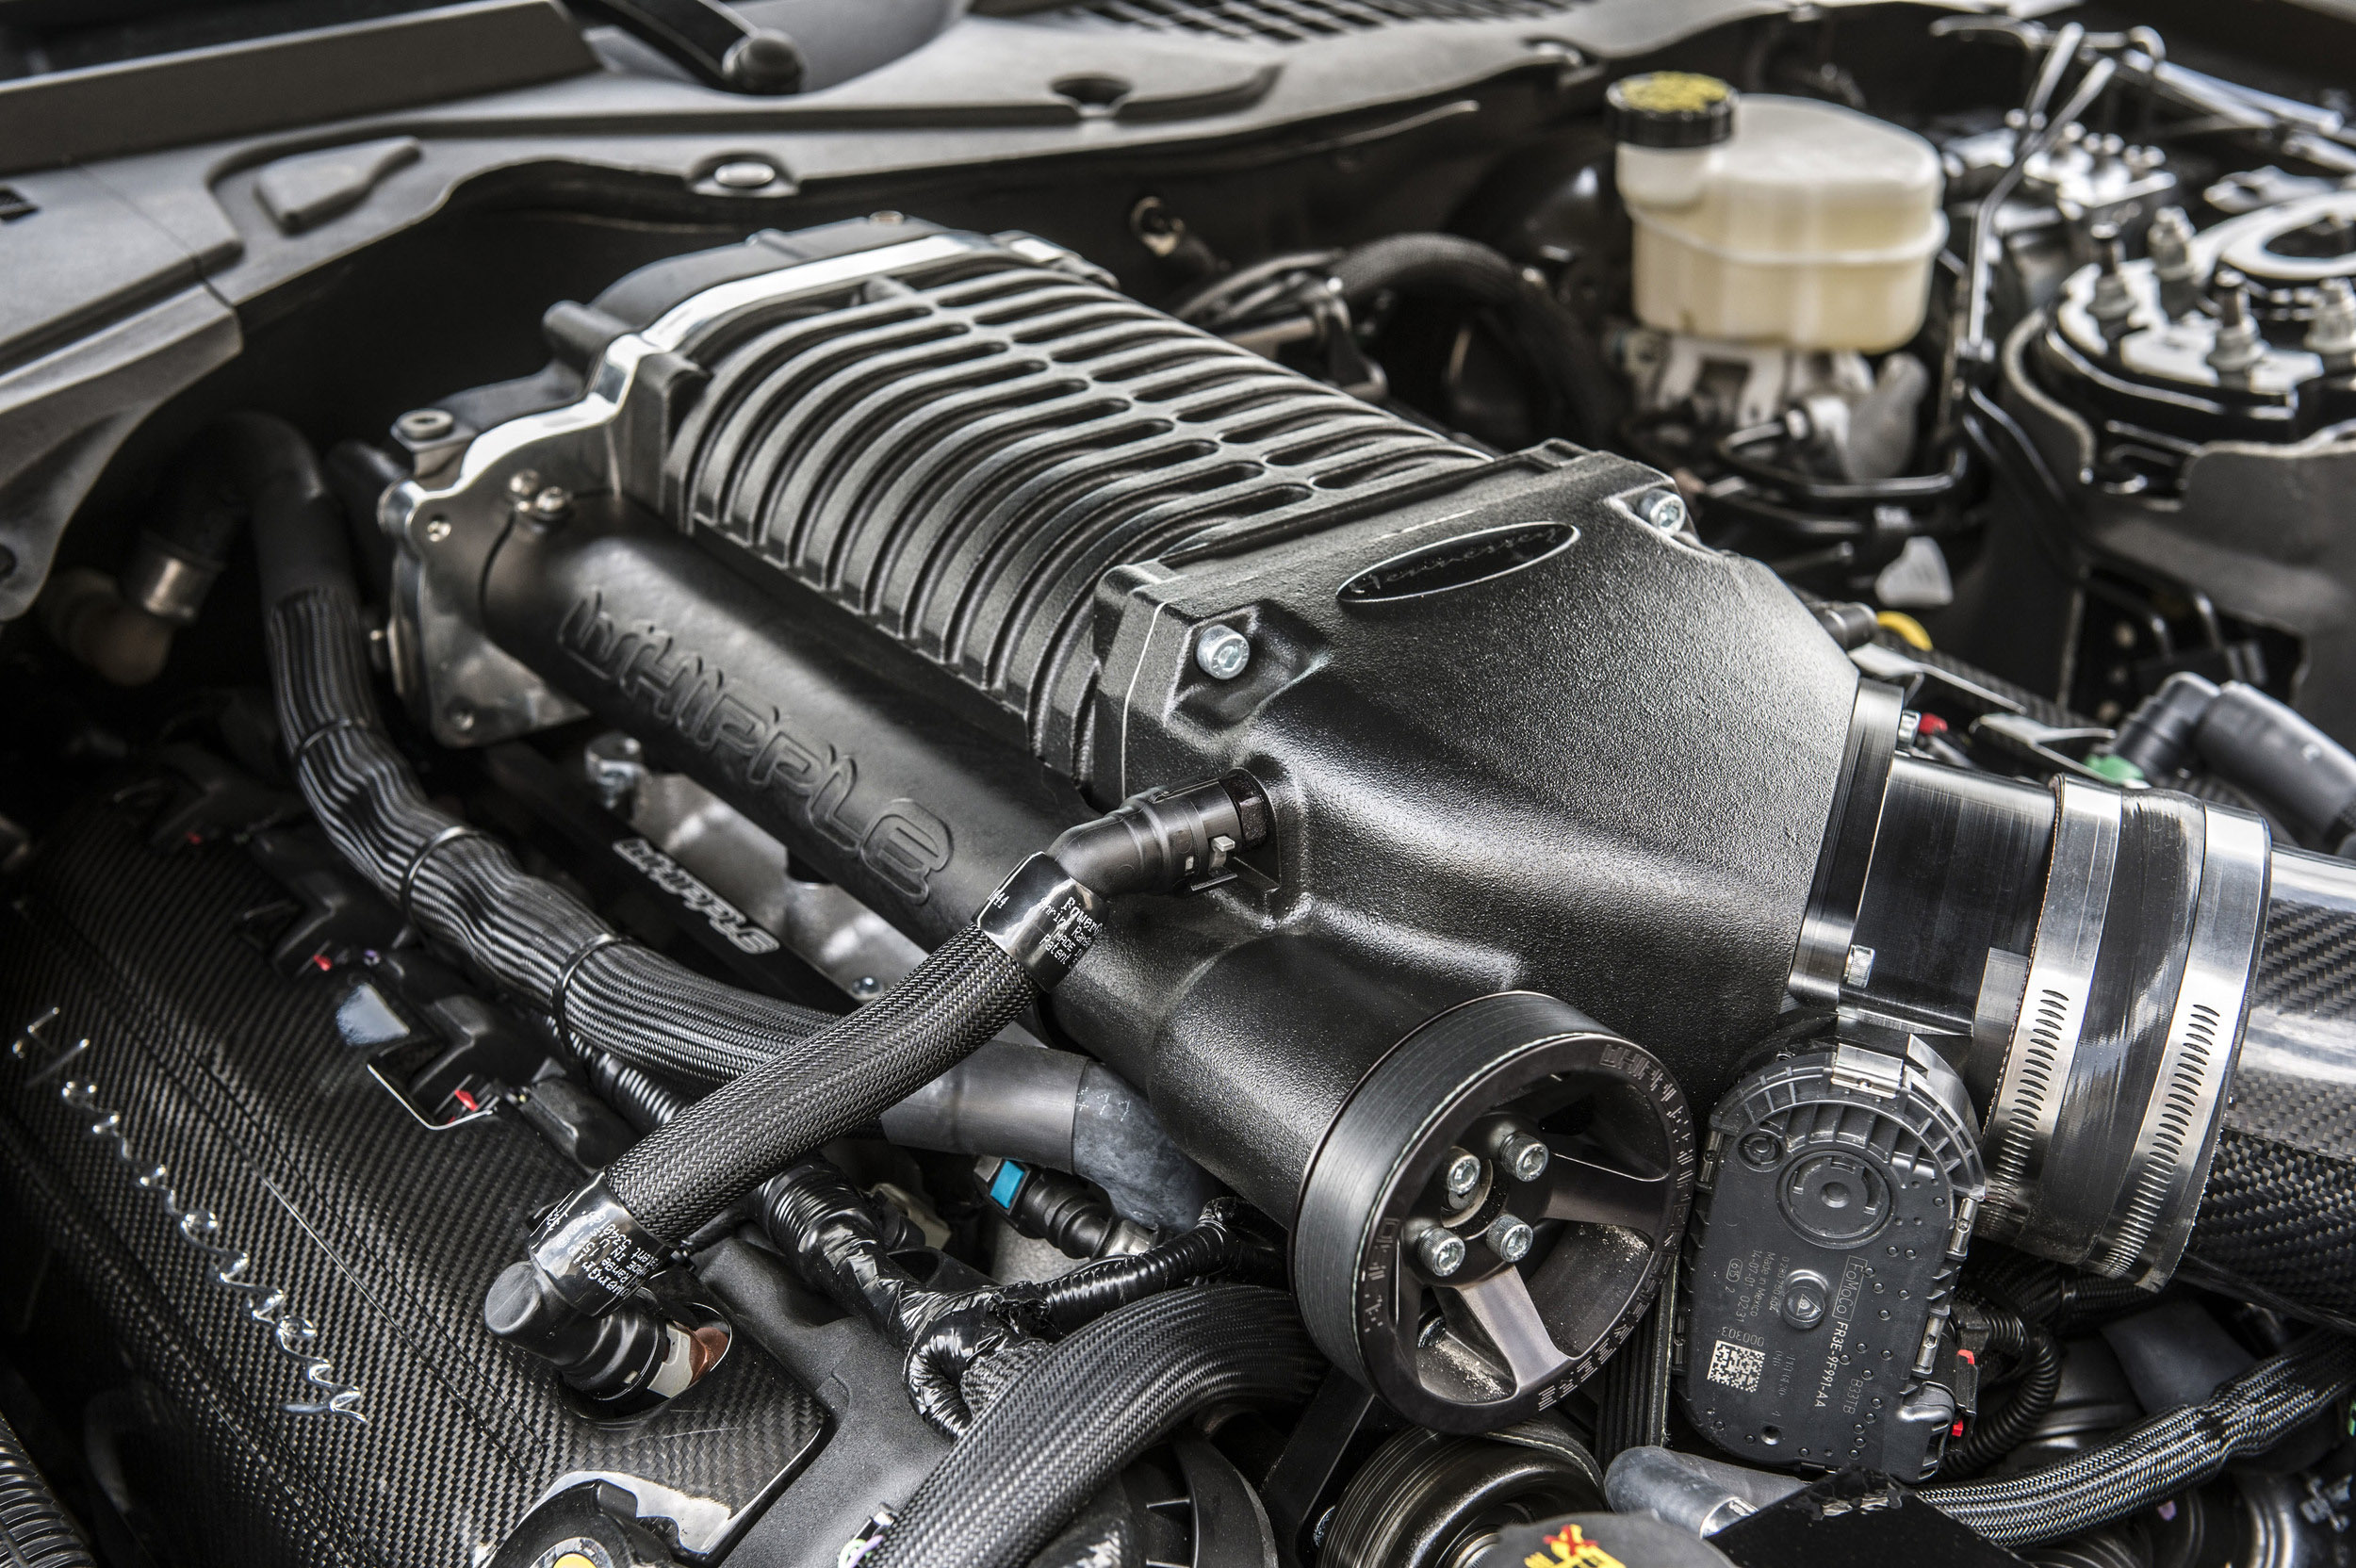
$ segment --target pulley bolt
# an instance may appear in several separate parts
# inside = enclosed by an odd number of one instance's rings
[[[1451,1201],[1460,1204],[1479,1186],[1482,1174],[1482,1163],[1477,1155],[1467,1151],[1457,1150],[1450,1154],[1445,1168],[1444,1180],[1447,1192]]]
[[[1250,640],[1232,628],[1221,625],[1205,626],[1198,635],[1195,647],[1195,661],[1199,668],[1213,678],[1223,681],[1235,679],[1244,673],[1251,662],[1252,651]]]
[[[1487,1230],[1486,1237],[1491,1248],[1499,1258],[1508,1263],[1517,1263],[1530,1253],[1534,1237],[1532,1228],[1508,1212],[1499,1215]]]
[[[1461,1237],[1443,1227],[1432,1226],[1424,1231],[1415,1241],[1415,1255],[1422,1267],[1432,1276],[1442,1278],[1451,1276],[1463,1266],[1466,1253],[1466,1245]]]
[[[1550,1149],[1544,1139],[1529,1133],[1514,1132],[1504,1140],[1497,1151],[1500,1161],[1515,1182],[1534,1183],[1545,1173],[1550,1161]]]

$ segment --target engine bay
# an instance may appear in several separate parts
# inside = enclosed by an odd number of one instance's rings
[[[2086,1568],[2312,1568],[2347,1561],[2356,1452],[2356,134],[2344,71],[2356,25],[2331,0],[2134,8],[1738,0],[558,0],[75,7],[0,2],[0,1205],[19,1262],[0,1293],[0,1541],[42,1568],[340,1563],[500,1568],[1754,1568],[1890,1560]]]

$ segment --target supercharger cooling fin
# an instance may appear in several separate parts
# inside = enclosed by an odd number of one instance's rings
[[[1384,490],[1479,465],[1480,454],[1111,291],[1092,279],[1025,257],[981,246],[871,281],[851,302],[819,313],[775,312],[754,331],[714,334],[696,352],[712,375],[668,450],[664,510],[684,527],[728,542],[857,614],[1021,715],[1041,758],[1072,773],[1093,675],[1084,613],[1104,574],[1244,521],[1262,528],[1366,488]]]

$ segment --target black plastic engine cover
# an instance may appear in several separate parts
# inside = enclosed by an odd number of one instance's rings
[[[170,1462],[143,1504],[172,1524],[176,1561],[226,1565],[345,1563],[474,1568],[539,1498],[571,1476],[624,1477],[643,1513],[681,1512],[692,1534],[751,1504],[825,1432],[819,1404],[750,1343],[736,1346],[704,1381],[650,1417],[605,1425],[579,1414],[545,1366],[494,1341],[480,1323],[484,1286],[521,1246],[532,1211],[577,1186],[581,1173],[505,1113],[430,1129],[374,1078],[335,1023],[346,985],[335,976],[285,977],[237,931],[237,916],[282,895],[244,851],[227,842],[157,856],[122,810],[93,806],[56,831],[0,916],[0,1017],[12,1031],[57,1008],[32,1039],[0,1057],[0,1175],[14,1236],[43,1239],[99,1312],[137,1374],[162,1392]]]

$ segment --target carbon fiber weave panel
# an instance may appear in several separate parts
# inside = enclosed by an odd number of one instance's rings
[[[429,1131],[376,1083],[332,1021],[343,987],[325,979],[285,980],[234,930],[235,916],[279,895],[277,886],[230,845],[153,856],[122,813],[92,807],[55,835],[0,918],[0,1023],[12,1031],[53,1005],[60,1014],[25,1051],[0,1054],[0,1175],[20,1230],[43,1233],[96,1301],[139,1370],[169,1396],[188,1495],[154,1501],[187,1525],[195,1561],[240,1565],[330,1562],[471,1568],[561,1477],[588,1471],[640,1477],[729,1511],[744,1509],[824,1433],[822,1407],[747,1341],[690,1393],[637,1424],[604,1426],[577,1414],[547,1369],[492,1340],[479,1321],[483,1288],[520,1248],[532,1212],[577,1185],[578,1175],[521,1123],[502,1116]]]

